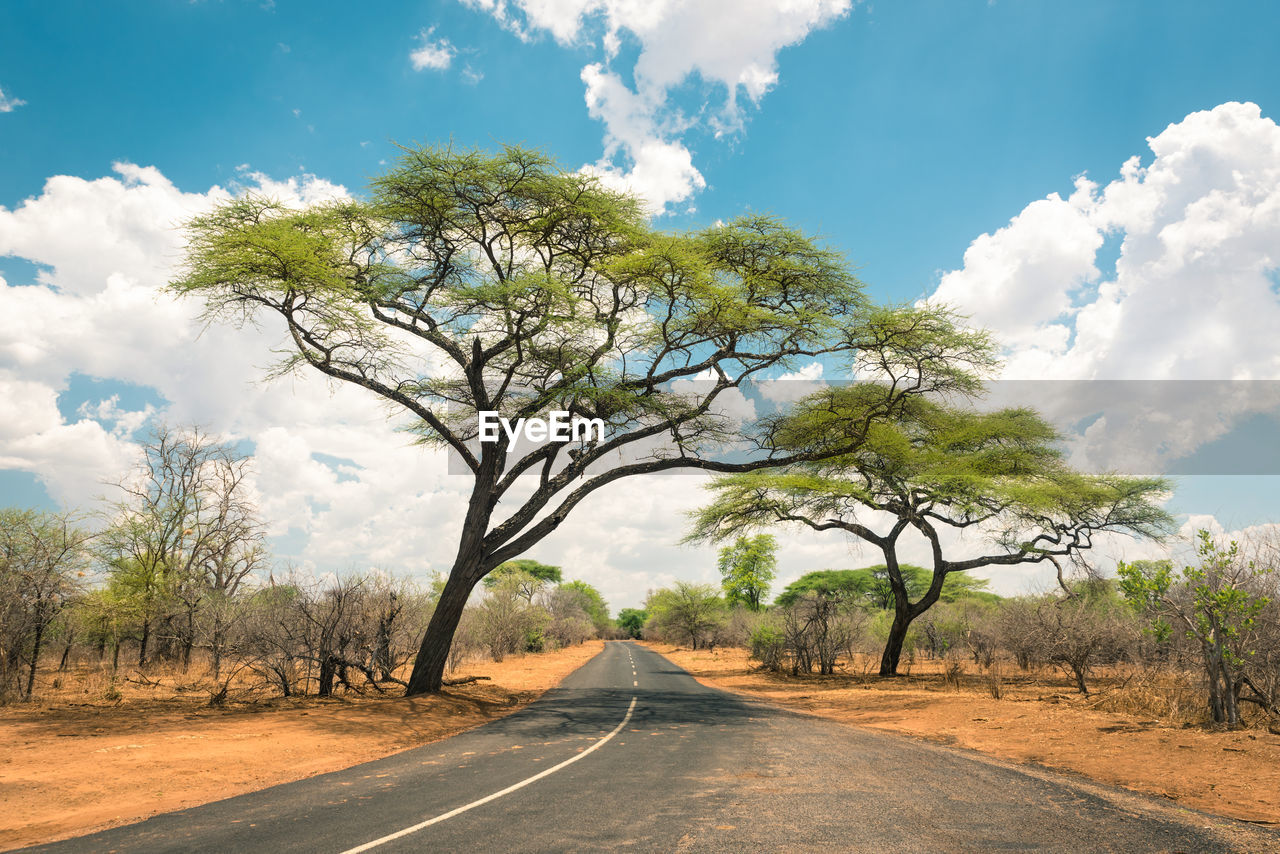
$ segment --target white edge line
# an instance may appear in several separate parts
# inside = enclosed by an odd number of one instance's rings
[[[428,827],[495,800],[548,776],[585,757],[608,742],[624,728],[631,718],[638,698],[633,696],[623,719],[612,731],[581,752],[547,769],[490,795],[417,824],[342,852],[340,854],[358,854],[403,837],[410,835]]]

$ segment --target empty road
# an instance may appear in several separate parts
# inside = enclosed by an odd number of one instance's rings
[[[1146,852],[1280,851],[1280,835],[1043,770],[1019,768],[960,751],[861,730],[781,710],[706,688],[661,656],[635,644],[616,642],[538,701],[509,717],[461,735],[360,766],[161,816],[140,823],[29,850],[53,852],[287,852],[596,851],[600,850],[693,851],[989,852],[994,851]]]

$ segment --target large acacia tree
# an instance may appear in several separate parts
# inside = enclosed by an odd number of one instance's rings
[[[406,148],[397,166],[373,183],[370,199],[289,208],[266,198],[241,197],[190,223],[188,265],[173,290],[205,299],[210,316],[250,322],[275,315],[288,333],[289,355],[282,367],[307,369],[362,387],[397,409],[424,442],[445,446],[472,482],[457,551],[409,681],[409,694],[439,690],[452,636],[471,590],[489,571],[524,552],[556,528],[589,493],[623,477],[687,468],[740,473],[857,447],[870,423],[916,393],[968,385],[991,357],[987,336],[959,330],[948,312],[934,308],[878,308],[870,305],[842,257],[772,218],[755,216],[693,233],[670,234],[652,229],[635,198],[607,189],[591,176],[560,170],[544,155],[513,147],[494,153]],[[772,418],[743,429],[721,410],[723,393],[803,358],[826,357],[881,381],[869,386],[860,416],[841,423],[829,449],[792,451],[776,447]],[[496,411],[508,418],[543,416],[554,409],[607,423],[603,441],[547,444],[512,454],[504,443],[477,443],[477,411]],[[750,448],[730,462],[712,449],[744,440]]]
[[[1155,503],[1170,487],[1165,479],[1079,473],[1064,462],[1055,430],[1032,410],[1016,408],[984,413],[918,395],[904,403],[892,418],[874,422],[859,449],[773,471],[750,472],[719,478],[710,485],[716,499],[694,514],[693,540],[721,540],[775,525],[801,525],[817,531],[843,531],[880,549],[893,596],[894,617],[880,665],[880,676],[895,676],[909,624],[940,600],[948,574],[981,568],[1052,561],[1061,578],[1063,561],[1078,560],[1099,533],[1115,532],[1159,538],[1171,529],[1171,518]],[[831,424],[860,413],[862,389],[834,388],[808,398],[775,432],[775,444],[792,452],[830,450]],[[931,580],[914,601],[899,556],[903,535],[912,530],[924,538],[932,555]],[[968,533],[967,542],[953,535]]]

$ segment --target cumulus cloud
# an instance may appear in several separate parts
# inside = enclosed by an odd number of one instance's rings
[[[5,113],[12,112],[15,108],[25,105],[26,101],[5,94],[4,90],[0,87],[0,113]]]
[[[794,371],[784,373],[772,380],[763,380],[755,382],[762,397],[777,404],[792,403],[827,386],[823,379],[824,367],[822,363],[815,361],[801,367]]]
[[[446,38],[432,39],[435,27],[421,31],[418,38],[422,44],[410,53],[410,60],[414,70],[444,70],[448,68],[457,52],[456,48]]]
[[[1147,141],[1154,158],[1145,167],[1137,154],[1121,166],[1118,177],[1102,188],[1082,176],[1066,200],[1055,194],[1030,204],[995,233],[979,236],[965,253],[963,268],[945,274],[932,298],[958,307],[999,334],[1008,348],[1007,377],[1073,379],[1280,379],[1280,298],[1275,277],[1280,258],[1280,129],[1252,103],[1228,103],[1189,115]],[[1099,251],[1107,241],[1121,246],[1113,271],[1098,268]]]
[[[582,69],[588,113],[605,125],[605,150],[602,159],[586,167],[613,186],[624,187],[642,196],[655,214],[688,200],[706,185],[683,138],[694,129],[710,130],[717,136],[741,130],[744,119],[743,100],[754,106],[778,83],[778,53],[848,13],[852,0],[705,0],[701,2],[606,0],[462,0],[467,5],[485,13],[526,41],[545,33],[567,48],[588,45],[599,50],[600,58]],[[672,102],[672,93],[692,81],[700,83],[704,103],[686,117]],[[640,48],[634,66],[624,75],[616,68],[624,39],[636,42]]]
[[[1104,187],[1081,175],[1066,199],[1056,194],[1030,203],[995,233],[979,236],[964,253],[964,267],[944,274],[932,298],[955,306],[997,334],[1006,346],[1005,378],[1086,381],[1105,397],[1103,380],[1196,381],[1280,380],[1280,278],[1280,128],[1253,103],[1231,103],[1191,114],[1148,139],[1150,161],[1133,155]],[[1082,461],[1102,467],[1118,462],[1130,471],[1187,455],[1207,442],[1226,435],[1242,414],[1276,410],[1278,400],[1264,387],[1207,383],[1193,392],[1190,384],[1150,383],[1124,414],[1113,409],[1090,424],[1075,444]],[[1050,393],[1047,387],[1039,403],[1051,413],[1056,404],[1080,406],[1083,395]]]

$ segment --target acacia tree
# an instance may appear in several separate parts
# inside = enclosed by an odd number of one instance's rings
[[[880,549],[892,594],[893,621],[880,664],[881,676],[894,676],[910,623],[940,600],[948,574],[979,568],[1078,558],[1099,532],[1118,532],[1158,538],[1169,530],[1171,518],[1153,502],[1169,485],[1162,479],[1079,474],[1064,463],[1053,428],[1031,410],[1011,409],[981,414],[919,396],[905,404],[894,419],[875,422],[859,450],[773,472],[755,472],[719,478],[709,486],[717,495],[711,504],[695,513],[691,540],[718,540],[777,524],[799,524],[818,531],[842,530]],[[848,389],[830,389],[811,398],[778,429],[778,444],[798,450],[826,444],[827,423],[842,418]],[[898,553],[902,535],[911,529],[925,538],[933,558],[928,586],[914,601]],[[992,551],[967,558],[949,558],[943,535],[947,532],[975,532],[990,539]]]
[[[744,434],[719,403],[725,392],[800,359],[827,356],[884,381],[866,396],[863,417],[842,422],[832,444],[855,448],[869,422],[914,393],[969,383],[968,368],[990,359],[988,336],[961,330],[941,308],[873,308],[840,256],[771,218],[755,216],[689,234],[665,234],[650,227],[635,197],[610,190],[589,174],[561,171],[543,154],[512,147],[495,154],[422,148],[405,150],[396,168],[373,182],[371,198],[291,209],[266,198],[240,197],[190,222],[187,267],[172,291],[204,299],[209,317],[250,323],[274,315],[287,330],[289,355],[280,369],[304,368],[363,388],[400,412],[423,442],[445,447],[472,482],[455,557],[409,680],[408,694],[439,690],[453,634],[473,587],[492,569],[522,554],[558,527],[587,494],[624,477],[692,467],[721,472],[745,471],[817,457],[776,448],[769,419],[749,430],[750,458],[729,462],[712,452]],[[477,442],[480,410],[514,420],[560,411],[605,422],[607,435],[509,453],[505,442]]]
[[[740,536],[732,544],[721,549],[719,553],[718,565],[726,600],[730,606],[742,605],[752,611],[759,611],[775,575],[776,565],[776,539],[770,534],[760,534],[753,537]]]

